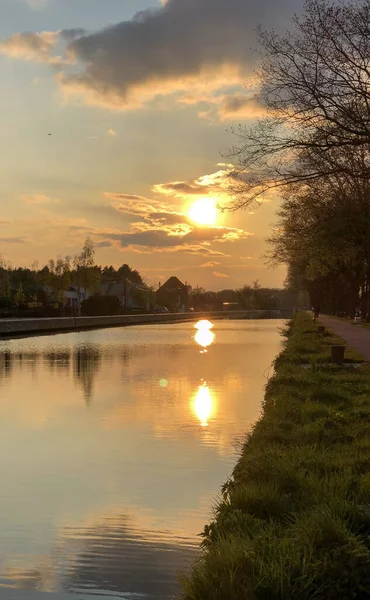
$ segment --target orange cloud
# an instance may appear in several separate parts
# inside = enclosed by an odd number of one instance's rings
[[[146,198],[142,196],[123,193],[106,193],[105,196],[113,200],[112,207],[119,212],[135,219],[130,224],[130,229],[104,237],[103,244],[122,248],[127,248],[134,252],[145,253],[149,251],[201,253],[208,256],[223,256],[224,254],[214,250],[214,243],[233,242],[248,238],[251,234],[239,228],[222,226],[214,226],[202,227],[196,226],[185,212],[177,210],[181,199],[182,206],[195,196],[210,194],[223,198],[231,176],[231,169],[226,165],[215,172],[202,176],[195,180],[188,182],[180,181],[170,182],[153,186],[153,192],[166,198],[166,202],[157,198]]]
[[[213,274],[215,277],[222,278],[228,278],[228,275],[226,274],[214,271]]]
[[[222,264],[216,261],[211,261],[206,263],[205,263],[201,265],[201,268],[214,268],[214,267],[219,265]]]
[[[59,32],[51,32],[46,31],[38,33],[33,33],[29,32],[23,33],[16,33],[4,41],[0,43],[0,53],[1,53],[11,58],[20,59],[27,61],[31,61],[42,62],[51,65],[61,65],[63,61],[60,57],[51,55],[59,39]]]

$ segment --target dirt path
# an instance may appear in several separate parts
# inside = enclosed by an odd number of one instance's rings
[[[364,357],[370,363],[370,328],[368,329],[360,326],[356,326],[351,323],[324,315],[319,318],[320,323],[332,331],[346,342],[351,348],[355,350]]]

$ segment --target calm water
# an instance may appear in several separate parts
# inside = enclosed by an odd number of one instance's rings
[[[177,586],[177,573],[195,558],[199,542],[198,534],[209,519],[214,500],[236,461],[235,441],[249,429],[259,415],[264,386],[271,371],[271,363],[280,348],[279,321],[215,321],[213,329],[195,329],[193,324],[156,325],[86,332],[0,342],[0,598],[32,600],[45,597],[40,592],[53,592],[63,599],[74,593],[81,599],[93,595],[130,599],[171,598]]]

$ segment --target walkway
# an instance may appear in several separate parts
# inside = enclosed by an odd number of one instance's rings
[[[324,315],[319,318],[320,323],[332,331],[346,342],[348,346],[355,350],[364,357],[366,361],[370,362],[370,328],[361,327],[360,325],[356,326],[349,322],[344,321]]]

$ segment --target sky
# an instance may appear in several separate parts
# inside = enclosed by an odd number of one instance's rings
[[[258,279],[261,285],[282,286],[285,276],[284,268],[268,269],[264,258],[279,199],[273,195],[266,197],[260,207],[234,212],[217,210],[216,206],[230,207],[229,183],[232,168],[228,149],[237,141],[231,132],[232,126],[253,124],[264,113],[253,98],[258,57],[255,30],[257,26],[282,31],[288,28],[293,14],[301,10],[302,0],[103,0],[0,0],[0,132],[3,150],[0,171],[0,253],[15,266],[30,266],[36,261],[42,266],[48,259],[77,253],[89,235],[95,243],[97,263],[118,266],[126,262],[153,285],[174,275],[192,285],[214,290],[241,287]]]

